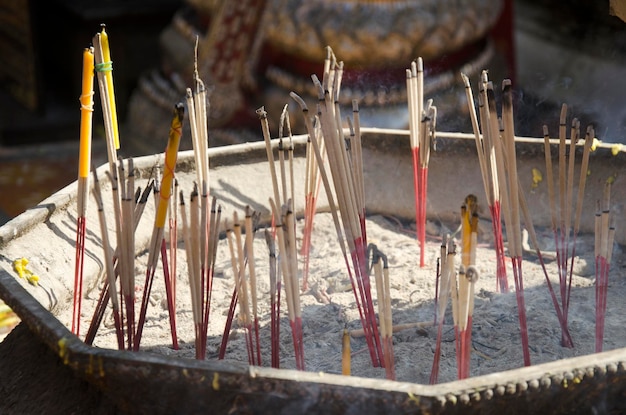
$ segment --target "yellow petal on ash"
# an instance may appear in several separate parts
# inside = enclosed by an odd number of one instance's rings
[[[536,168],[532,168],[532,183],[531,188],[533,189],[537,188],[539,183],[543,180],[542,172],[538,169]]]
[[[595,151],[601,143],[601,140],[594,138],[592,143],[591,148],[590,146],[591,151]]]
[[[615,143],[611,148],[611,151],[613,156],[617,156],[622,150],[623,145],[619,143]]]
[[[609,176],[606,181],[606,184],[613,184],[615,182],[617,175],[618,174],[614,174],[610,176]]]

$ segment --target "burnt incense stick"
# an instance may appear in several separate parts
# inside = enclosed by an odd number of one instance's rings
[[[208,272],[208,277],[205,282],[203,302],[204,300],[204,319],[202,325],[202,346],[203,354],[206,347],[207,337],[212,295],[213,282],[215,271],[216,258],[220,232],[219,224],[221,223],[221,205],[217,205],[217,199],[213,196],[211,206],[211,213],[209,230],[208,259],[209,259]]]
[[[246,258],[244,258],[244,248],[242,240],[241,229],[241,225],[238,218],[237,212],[233,212],[233,231],[228,233],[227,236],[235,281],[235,285],[240,307],[239,320],[244,328],[248,353],[248,361],[250,365],[256,365],[255,358],[254,348],[255,349],[252,330],[252,319],[250,309],[250,302],[248,288],[248,282],[246,278]],[[234,234],[234,242],[231,234]]]
[[[429,381],[431,385],[438,383],[438,377],[440,364],[441,350],[441,346],[443,331],[443,326],[448,299],[452,293],[457,289],[452,287],[456,284],[455,267],[455,261],[456,247],[452,238],[448,238],[448,235],[443,235],[441,247],[441,272],[439,296],[437,303],[438,310],[437,315],[437,335],[434,358]],[[454,298],[453,300],[453,312],[456,307]]]
[[[274,200],[270,197],[269,202],[276,221],[276,234],[278,245],[278,250],[281,260],[279,261],[283,277],[289,322],[291,326],[296,366],[297,370],[305,370],[304,363],[304,357],[302,335],[302,325],[298,285],[297,280],[297,263],[292,256],[295,249],[295,243],[293,225],[293,213],[288,210],[287,205],[283,205],[285,213],[279,212]]]
[[[522,270],[522,244],[519,199],[516,154],[514,135],[514,122],[511,84],[510,80],[506,79],[503,82],[502,118],[504,127],[503,139],[506,150],[506,167],[508,183],[508,201],[511,217],[511,228],[506,228],[509,251],[512,260],[519,319],[524,361],[525,366],[531,366],[528,338]]]
[[[596,288],[596,306],[595,347],[596,353],[601,352],[603,348],[604,331],[607,302],[608,282],[611,256],[613,248],[615,229],[610,223],[610,200],[611,180],[606,180],[603,198],[600,208],[596,214],[595,226],[596,230],[595,238]]]
[[[316,140],[316,146],[323,148],[323,143],[320,136],[321,132],[319,128],[315,128],[312,135],[308,136],[307,140],[305,160],[306,160],[305,169],[305,187],[304,191],[305,197],[304,227],[302,244],[300,253],[304,261],[303,271],[302,292],[308,291],[308,283],[311,243],[313,225],[321,180],[313,147],[311,140]]]
[[[113,252],[110,246],[108,235],[108,229],[106,223],[106,217],[104,213],[100,184],[96,170],[93,170],[94,184],[94,195],[98,208],[98,212],[101,234],[104,257],[106,280],[108,283],[108,292],[110,296],[113,312],[113,316],[119,350],[124,350],[124,333],[121,319],[119,301],[118,301],[116,285],[116,276],[113,257]]]
[[[226,349],[232,326],[232,323],[234,318],[236,306],[238,302],[239,291],[237,281],[237,276],[235,273],[237,269],[237,263],[234,257],[234,249],[231,242],[233,229],[229,224],[227,218],[224,221],[224,227],[228,243],[231,261],[231,268],[233,269],[234,277],[234,286],[230,304],[225,325],[218,357],[221,360],[225,358]]]
[[[540,249],[531,215],[523,192],[521,186],[518,186],[520,208],[524,218],[524,223],[529,235],[530,240],[534,248],[545,277],[547,286],[555,309],[562,333],[562,345],[565,347],[573,347],[572,339],[566,322],[563,317],[562,311],[559,304],[547,270],[543,256]]]
[[[204,359],[202,344],[202,312],[199,297],[200,284],[195,265],[197,262],[194,257],[190,231],[182,189],[179,193],[179,204],[182,227],[183,241],[185,248],[186,259],[188,267],[188,274],[192,305],[192,316],[194,324],[195,336],[196,359]]]
[[[85,337],[85,343],[91,345],[94,340],[105,313],[110,298],[110,291],[109,280],[107,279],[104,284],[94,311],[90,326]],[[134,220],[133,228],[135,232],[143,213],[147,200],[154,186],[154,180],[150,180],[147,186],[141,192],[139,187],[135,195],[140,194],[139,198],[135,197],[135,209],[133,214]],[[121,271],[120,256],[121,245],[117,246],[113,254],[114,274],[115,279],[119,276]],[[123,324],[123,306],[124,302],[121,284],[120,291],[119,308],[120,320]],[[112,178],[107,170],[106,174],[110,179]]]
[[[256,275],[254,251],[253,243],[254,239],[254,234],[259,215],[256,215],[250,206],[246,206],[245,213],[245,249],[248,260],[248,267],[250,291],[250,296],[252,304],[252,313],[256,350],[256,364],[260,366],[262,365],[260,340],[260,329],[258,311],[257,280]]]
[[[155,272],[159,254],[163,252],[164,240],[163,233],[171,192],[180,141],[182,134],[182,126],[184,115],[184,107],[182,103],[178,103],[175,107],[170,129],[168,141],[165,152],[165,167],[160,189],[160,194],[157,206],[154,225],[149,247],[149,256],[140,314],[137,326],[137,331],[133,343],[133,347],[136,351],[139,349],[143,328],[145,321],[149,297]],[[178,342],[175,329],[175,310],[169,309],[170,322],[173,346],[176,350],[178,347]],[[171,285],[169,278],[169,273],[165,267],[164,269],[166,288]],[[168,308],[171,307],[171,300],[168,300]],[[170,298],[171,294],[168,289],[166,293]]]
[[[396,380],[395,367],[395,360],[393,348],[392,327],[392,316],[390,292],[390,286],[387,257],[374,245],[370,244],[367,250],[371,252],[372,259],[371,266],[374,270],[379,314],[380,330],[382,341],[384,364],[387,379]]]
[[[280,276],[278,274],[277,259],[275,243],[275,239],[269,229],[266,229],[264,233],[266,243],[268,247],[269,259],[270,298],[270,313],[271,361],[271,367],[276,368],[280,368],[279,350],[280,352],[279,343],[280,321],[279,322],[280,312],[280,293],[281,289]]]

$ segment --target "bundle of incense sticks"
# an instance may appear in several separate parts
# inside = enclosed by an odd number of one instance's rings
[[[525,367],[531,365],[528,340],[522,269],[522,239],[519,190],[516,152],[514,134],[514,123],[511,81],[506,78],[502,84],[502,119],[503,129],[502,138],[504,145],[502,154],[505,166],[507,182],[507,192],[509,213],[505,215],[505,221],[510,215],[510,219],[506,224],[507,239],[509,252],[512,262],[515,285],[524,360]],[[491,107],[495,107],[495,100],[489,101],[490,117],[494,112]],[[488,87],[488,97],[491,95]]]
[[[491,122],[488,107],[485,83],[481,79],[479,90],[479,103],[480,127],[476,113],[475,105],[469,79],[465,74],[461,74],[465,87],[470,117],[473,129],[481,173],[486,197],[492,220],[492,226],[494,237],[494,244],[496,256],[496,290],[502,292],[508,292],[508,285],[502,227],[500,190],[499,172],[496,163],[496,155],[500,146],[499,129],[492,129],[498,124]]]
[[[209,220],[210,224],[210,234],[206,234],[206,228],[200,227],[200,204],[198,200],[199,196],[197,186],[195,186],[190,196],[189,215],[187,212],[182,191],[179,192],[179,205],[183,237],[188,268],[188,273],[192,304],[192,311],[195,333],[196,359],[204,360],[206,353],[206,341],[210,314],[211,284],[214,273],[214,267],[219,235],[219,226],[221,214],[221,207],[216,207],[216,199],[213,198]],[[202,279],[202,240],[208,240],[208,267],[207,278]]]
[[[547,126],[544,125],[544,143],[546,166],[546,178],[550,203],[551,223],[556,248],[561,304],[553,298],[555,305],[559,312],[562,332],[562,338],[561,342],[564,347],[573,347],[573,343],[567,327],[570,294],[574,260],[576,249],[576,241],[580,224],[588,166],[589,157],[595,133],[592,127],[587,128],[578,184],[578,192],[575,213],[573,219],[573,236],[572,232],[572,205],[576,147],[580,134],[580,125],[577,119],[572,119],[569,147],[569,154],[567,154],[567,105],[562,106],[559,122],[558,182],[559,202],[557,206],[554,184],[554,178],[550,139]]]
[[[195,88],[186,88],[186,101],[191,133],[191,138],[196,168],[196,182],[190,198],[189,227],[183,225],[186,240],[185,245],[187,260],[190,271],[190,284],[193,288],[192,293],[192,303],[194,310],[194,319],[196,335],[196,358],[204,359],[206,352],[206,340],[208,329],[215,260],[221,211],[221,207],[216,209],[216,199],[209,205],[209,160],[208,156],[209,138],[207,120],[207,109],[208,105],[206,88],[198,73],[198,42],[196,38],[194,76]],[[180,199],[181,215],[184,214],[183,198],[181,193]],[[172,244],[175,244],[175,238],[170,238]],[[175,252],[175,245],[171,245],[172,251]]]
[[[380,327],[380,333],[382,338],[382,342],[384,365],[387,379],[396,380],[395,367],[395,361],[392,336],[393,332],[391,302],[389,268],[387,258],[373,243],[368,246],[372,259],[370,268],[373,268],[375,277]]]
[[[455,262],[456,246],[453,239],[447,235],[443,235],[440,253],[440,288],[438,292],[437,305],[437,335],[434,358],[430,378],[430,384],[436,384],[438,380],[441,352],[441,346],[443,331],[443,326],[448,299],[453,291],[457,290],[452,288],[456,283],[456,266]],[[453,311],[456,315],[454,309],[456,306],[453,299]]]
[[[596,320],[595,337],[596,335],[595,350],[597,353],[602,351],[603,347],[604,328],[607,305],[608,280],[615,233],[615,227],[611,225],[610,212],[610,201],[611,179],[606,182],[602,204],[598,203],[599,207],[595,216],[595,240],[594,251],[595,255],[596,293]]]
[[[352,286],[373,366],[384,366],[383,353],[372,299],[370,278],[368,274],[366,253],[367,237],[365,224],[364,183],[362,176],[362,163],[360,159],[360,151],[354,151],[351,145],[346,145],[338,99],[343,71],[343,63],[337,61],[329,47],[324,65],[323,79],[321,83],[315,74],[311,76],[318,92],[319,106],[318,115],[324,143],[327,150],[328,162],[337,199],[336,205],[319,147],[316,140],[311,139],[319,169],[329,203],[340,247],[343,253]],[[312,122],[308,114],[308,107],[298,95],[292,92],[291,95],[302,109],[309,137],[316,137]],[[351,254],[348,260],[346,244]],[[361,139],[355,139],[355,143]]]
[[[282,193],[282,198],[279,187],[269,126],[266,110],[262,107],[257,110],[261,124],[262,132],[264,139],[272,183],[273,195],[269,200],[271,208],[273,222],[278,248],[278,262],[283,279],[289,319],[292,331],[297,370],[305,370],[303,343],[302,320],[298,274],[297,245],[295,233],[295,218],[293,196],[294,191],[293,156],[289,156],[289,176],[291,185],[287,186],[286,169],[284,165],[284,159],[282,138],[279,142],[279,163]],[[273,304],[271,313],[278,313],[279,309]],[[283,111],[283,119],[280,125],[284,124],[287,111]],[[273,356],[272,361],[277,364],[277,357]],[[274,321],[278,320],[278,314],[273,316]],[[272,345],[279,340],[272,339]],[[270,297],[275,298],[273,292]]]
[[[220,356],[224,355],[227,340],[229,336],[234,311],[235,303],[239,303],[239,321],[246,333],[246,342],[248,354],[248,361],[250,365],[262,365],[257,300],[256,278],[253,245],[255,223],[258,219],[254,219],[252,210],[248,205],[246,209],[245,228],[245,243],[242,238],[241,224],[235,211],[232,226],[226,224],[226,232],[231,258],[231,264],[235,281],[233,299],[231,305],[220,351]]]
[[[324,148],[318,121],[312,136],[307,137],[305,160],[305,187],[304,191],[305,197],[304,226],[300,255],[304,258],[302,290],[303,292],[308,290],[308,281],[312,230],[321,181],[313,147],[311,140],[316,140],[316,144],[325,155]]]
[[[457,315],[456,319],[457,351],[457,364],[458,378],[463,379],[469,377],[470,371],[472,321],[474,305],[474,287],[478,277],[478,272],[475,267],[476,257],[478,220],[476,196],[470,194],[466,197],[461,209],[461,263],[456,284],[452,283],[453,298],[457,303],[453,308]]]
[[[417,239],[420,245],[420,268],[425,266],[425,236],[427,205],[427,191],[428,171],[431,143],[435,133],[436,117],[436,107],[432,106],[432,100],[428,101],[425,108],[423,95],[424,73],[422,57],[411,63],[411,68],[406,70],[407,80],[407,91],[410,138],[410,144],[413,160],[414,194],[415,198]]]
[[[507,235],[509,255],[512,263],[515,284],[523,352],[525,366],[530,365],[530,360],[523,289],[522,266],[521,224],[520,215],[522,206],[517,174],[511,83],[509,79],[503,81],[502,117],[500,123],[497,112],[493,84],[488,80],[487,72],[483,70],[479,86],[479,112],[483,135],[480,134],[468,78],[462,74],[465,85],[484,186],[492,218],[497,260],[497,282],[496,289],[504,292],[508,291],[502,229],[501,213],[503,212]]]

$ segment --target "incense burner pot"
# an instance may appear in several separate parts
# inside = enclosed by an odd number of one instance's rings
[[[314,99],[316,95],[310,77],[312,73],[320,74],[328,45],[332,48],[338,60],[343,61],[345,70],[341,97],[348,105],[354,98],[364,107],[406,103],[405,70],[412,60],[420,56],[424,59],[426,75],[425,94],[430,95],[444,91],[459,83],[458,71],[471,75],[487,67],[493,69],[493,45],[486,37],[502,12],[502,1],[469,0],[461,5],[449,0],[389,1],[363,1],[243,0],[235,4],[206,0],[189,0],[187,7],[179,11],[161,35],[163,66],[143,77],[131,103],[129,116],[134,135],[146,137],[146,143],[156,133],[167,126],[157,127],[177,98],[184,96],[184,86],[189,85],[194,66],[194,46],[197,38],[200,76],[213,92],[211,98],[211,125],[215,127],[257,123],[251,100],[266,105],[270,111],[282,108],[291,90],[306,98]],[[245,10],[259,11],[262,16],[257,23],[248,25],[250,13]],[[221,74],[225,66],[232,71],[226,82]],[[142,153],[159,151],[154,147]],[[234,52],[227,48],[243,48]]]
[[[453,53],[481,39],[492,26],[500,14],[502,2],[475,0],[461,2],[446,0],[420,0],[416,1],[392,0],[374,2],[353,0],[331,1],[276,0],[268,3],[269,18],[265,31],[266,42],[272,47],[295,58],[315,62],[322,62],[325,57],[325,46],[331,46],[336,55],[349,67],[402,67],[419,55],[426,61],[432,60]]]

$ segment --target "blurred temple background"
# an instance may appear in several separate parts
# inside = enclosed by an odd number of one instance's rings
[[[330,45],[347,70],[341,91],[347,102],[358,98],[366,126],[406,128],[405,70],[417,56],[423,56],[426,74],[425,98],[433,98],[439,110],[438,128],[443,131],[471,131],[459,72],[464,71],[476,83],[481,69],[488,69],[494,84],[511,77],[516,93],[516,130],[519,135],[540,136],[543,123],[553,124],[564,101],[584,125],[594,123],[600,140],[626,143],[626,23],[614,14],[624,13],[625,1],[487,0],[335,0],[244,0],[236,2],[213,0],[47,0],[0,0],[0,225],[77,179],[81,53],[104,22],[110,37],[118,115],[121,121],[122,157],[161,152],[165,145],[171,109],[191,84],[195,39],[198,38],[199,72],[211,90],[210,130],[212,146],[262,139],[255,109],[263,105],[276,121],[285,103],[294,106],[287,95],[291,90],[312,101],[310,74],[321,72],[326,46]],[[106,158],[98,97],[94,117],[93,165],[101,165]]]

